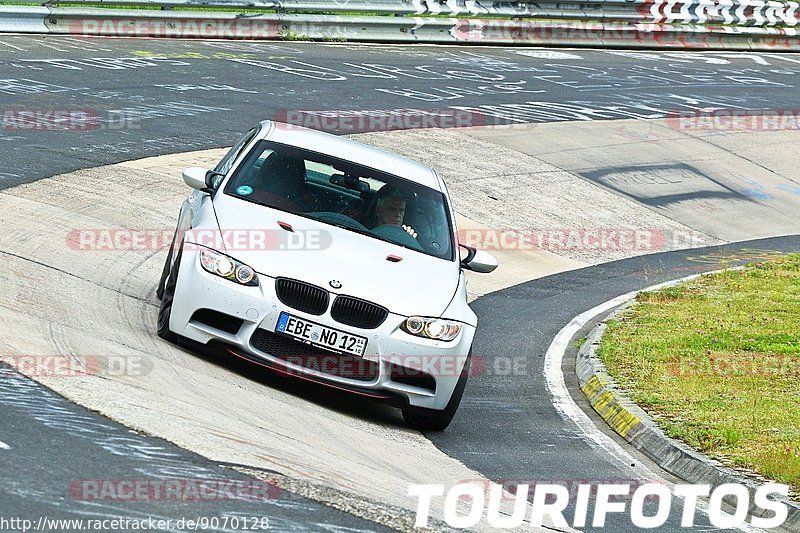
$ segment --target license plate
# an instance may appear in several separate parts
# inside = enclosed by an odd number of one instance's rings
[[[354,335],[293,316],[285,312],[281,312],[276,328],[276,332],[285,334],[308,344],[334,351],[363,356],[366,347],[367,338]]]

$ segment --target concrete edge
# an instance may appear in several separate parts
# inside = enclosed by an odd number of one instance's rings
[[[415,526],[417,512],[408,509],[389,504],[326,485],[317,484],[271,471],[242,465],[222,464],[221,465],[268,483],[272,483],[284,490],[335,509],[403,533],[458,532],[475,533],[479,530],[468,528],[462,529],[449,526],[444,520],[429,516],[427,526]],[[580,533],[576,530],[547,524],[531,528],[525,521],[522,526],[509,530],[514,531],[537,531],[543,533],[551,532],[564,533]],[[510,514],[507,509],[500,512],[504,515]]]
[[[646,412],[633,402],[619,388],[596,353],[608,322],[615,319],[622,311],[636,304],[634,295],[628,301],[607,315],[599,325],[593,328],[580,348],[576,360],[576,372],[581,389],[592,407],[606,422],[612,430],[668,472],[689,483],[696,484],[708,484],[714,487],[727,483],[743,484],[751,494],[751,503],[756,489],[767,480],[761,480],[754,476],[747,476],[725,466],[683,443],[666,435]],[[788,516],[782,527],[788,531],[800,531],[800,504],[784,498],[778,498],[788,507]],[[748,511],[749,516],[765,516],[765,511],[752,502]],[[698,276],[691,276],[673,281],[674,285]]]
[[[222,465],[230,467],[234,470],[262,481],[275,484],[288,492],[298,495],[335,509],[391,529],[405,533],[420,532],[445,532],[456,531],[441,520],[429,516],[428,527],[415,527],[416,513],[410,510],[358,495],[325,485],[321,485],[273,472],[241,465]],[[468,533],[476,530],[467,530]]]

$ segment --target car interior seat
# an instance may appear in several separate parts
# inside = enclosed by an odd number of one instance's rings
[[[301,159],[294,158],[275,152],[268,156],[261,166],[255,186],[254,196],[276,207],[293,211],[307,211],[312,208],[313,200],[306,190],[306,171],[305,162]]]

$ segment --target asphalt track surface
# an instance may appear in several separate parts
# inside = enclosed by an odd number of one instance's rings
[[[381,110],[410,108],[432,110],[459,108],[473,114],[473,125],[516,122],[663,117],[671,112],[708,107],[770,109],[800,109],[800,92],[793,86],[800,73],[800,55],[777,54],[581,51],[548,51],[504,48],[236,42],[5,36],[0,37],[0,96],[3,110],[24,109],[84,110],[100,118],[99,128],[67,131],[0,129],[0,188],[74,170],[141,157],[230,145],[257,121],[286,115],[287,110]],[[339,132],[360,131],[340,121]]]
[[[468,384],[458,415],[447,432],[426,435],[441,449],[488,477],[511,488],[517,484],[553,483],[571,486],[577,483],[614,483],[635,485],[641,481],[635,470],[607,457],[588,442],[580,429],[563,419],[549,401],[550,394],[543,378],[545,352],[558,331],[574,317],[617,296],[689,275],[721,269],[725,260],[731,266],[800,250],[800,237],[794,236],[745,242],[724,246],[646,255],[546,277],[483,296],[472,304],[482,323],[473,350],[487,359],[487,376],[474,378]],[[587,413],[594,414],[576,382],[575,349],[565,357],[562,369],[572,396]],[[625,515],[610,515],[605,531],[636,530]],[[507,364],[495,365],[490,362],[502,354],[503,359],[521,357],[525,361],[518,372],[508,371]],[[674,511],[662,531],[681,531],[679,511]],[[705,518],[698,513],[697,528],[713,529]],[[596,426],[605,429],[604,420],[593,416]],[[648,467],[648,459],[637,457]],[[577,334],[575,340],[584,335],[585,331]]]
[[[798,109],[800,94],[792,84],[800,71],[800,58],[791,55],[626,53],[584,50],[549,52],[499,48],[401,47],[347,45],[0,37],[0,92],[3,109],[82,109],[100,116],[99,128],[52,132],[4,127],[0,132],[0,189],[73,170],[159,154],[229,145],[254,122],[296,109],[379,110],[405,108],[435,110],[456,107],[473,111],[476,123],[494,123],[663,117],[672,111],[709,107]],[[556,413],[542,378],[542,358],[555,333],[574,316],[614,296],[689,274],[719,268],[714,249],[651,255],[547,277],[485,296],[472,304],[482,321],[474,351],[488,358],[521,356],[523,372],[490,372],[470,380],[459,415],[446,433],[427,435],[439,448],[490,478],[508,482],[632,481],[630,472],[585,442],[581,431]],[[0,504],[3,513],[67,517],[88,504],[66,496],[64,486],[79,478],[113,478],[135,470],[144,476],[159,475],[160,459],[128,453],[114,454],[78,433],[75,425],[48,425],[41,421],[60,409],[93,419],[102,430],[141,441],[140,446],[161,447],[185,478],[204,474],[237,479],[237,474],[156,439],[138,435],[61,400],[24,379],[4,377],[1,439],[12,447],[0,452],[3,482]],[[379,527],[293,496],[287,506],[274,505],[269,514],[274,524],[283,519],[286,529],[324,529],[325,524],[376,531]],[[135,507],[139,513],[184,516],[250,512],[248,502],[175,506]],[[790,237],[723,247],[738,257],[749,259],[777,251],[798,251],[800,239]],[[51,414],[37,418],[29,406],[13,404],[22,396],[15,387],[26,388],[25,395],[43,398]],[[611,520],[605,530],[634,530],[625,516]],[[127,509],[114,508],[98,512],[131,516]],[[569,356],[564,371],[570,384]],[[344,126],[339,132],[359,132]]]
[[[115,518],[169,520],[169,526],[158,531],[184,531],[186,521],[216,520],[215,524],[228,524],[207,530],[239,532],[245,521],[279,531],[389,531],[376,524],[281,490],[277,484],[256,481],[228,467],[224,467],[160,439],[138,434],[68,401],[40,385],[0,365],[0,405],[3,441],[9,448],[0,450],[0,516],[6,519],[17,518],[30,520],[36,525],[41,518],[46,522],[41,531],[71,531],[80,529],[54,520],[109,520]],[[138,498],[124,499],[133,494],[133,483],[145,488]],[[172,483],[174,496],[166,498],[168,483]],[[210,497],[199,497],[200,490],[213,491]],[[11,531],[0,525],[0,531]]]

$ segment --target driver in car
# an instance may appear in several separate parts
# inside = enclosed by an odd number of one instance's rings
[[[390,225],[399,226],[416,240],[418,233],[409,225],[404,225],[403,222],[407,202],[407,198],[397,188],[387,184],[382,187],[377,194],[377,201],[375,209],[376,227],[382,225]]]

